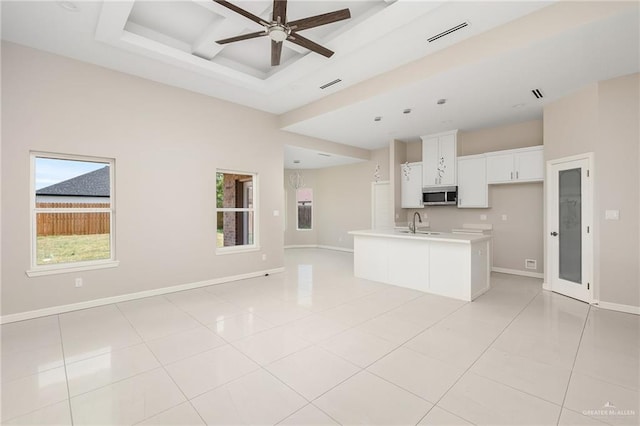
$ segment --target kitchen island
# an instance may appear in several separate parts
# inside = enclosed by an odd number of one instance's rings
[[[354,275],[358,277],[467,301],[471,301],[488,290],[490,286],[491,237],[487,235],[472,235],[431,232],[422,232],[414,233],[390,229],[388,230],[366,230],[349,232],[354,236]]]

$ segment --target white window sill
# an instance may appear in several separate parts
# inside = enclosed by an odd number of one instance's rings
[[[104,261],[79,264],[54,265],[50,266],[43,266],[32,269],[26,271],[26,275],[29,277],[35,277],[48,275],[68,273],[109,268],[113,268],[119,266],[119,261],[107,260],[109,261]]]
[[[233,246],[221,248],[216,248],[216,255],[225,255],[243,253],[253,252],[260,251],[260,247],[255,245],[251,245],[249,246]]]

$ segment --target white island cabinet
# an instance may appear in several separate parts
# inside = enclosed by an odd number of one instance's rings
[[[490,236],[442,233],[418,234],[403,233],[395,230],[366,230],[349,232],[354,236],[354,273],[357,277],[399,286],[467,301],[471,301],[488,290],[490,286]]]

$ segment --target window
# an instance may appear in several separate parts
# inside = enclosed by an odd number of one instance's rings
[[[297,230],[311,230],[313,221],[312,219],[313,205],[313,190],[310,188],[299,188],[296,192],[297,214]]]
[[[31,153],[32,171],[31,205],[32,229],[32,241],[31,270],[27,272],[29,276],[95,268],[116,266],[113,236],[114,226],[114,199],[113,192],[114,160],[52,154]]]
[[[218,170],[216,174],[216,203],[217,239],[216,246],[219,253],[258,249],[256,226],[256,180],[257,175],[252,173],[225,171]]]

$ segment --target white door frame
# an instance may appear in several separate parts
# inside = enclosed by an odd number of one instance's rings
[[[594,156],[592,152],[547,161],[545,187],[546,185],[546,240],[547,252],[545,263],[548,269],[548,282],[545,288],[589,303],[595,303],[594,292],[596,284],[594,280],[594,202],[593,190],[594,174]],[[551,235],[551,232],[557,231],[556,225],[557,219],[553,219],[557,214],[555,198],[558,198],[554,185],[557,189],[557,174],[554,167],[567,163],[581,160],[586,160],[587,178],[582,180],[582,203],[584,207],[582,218],[583,225],[582,244],[583,284],[587,283],[587,290],[581,298],[579,294],[568,294],[559,282],[557,266],[558,250],[558,238]]]

